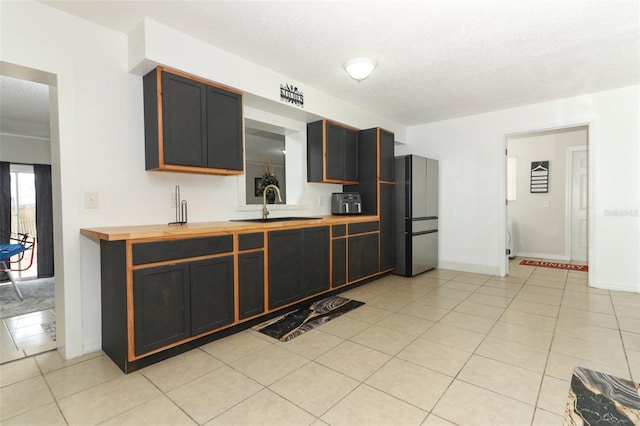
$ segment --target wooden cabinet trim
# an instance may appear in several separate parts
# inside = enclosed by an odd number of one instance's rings
[[[165,72],[169,73],[188,79],[211,86],[240,95],[244,95],[244,92],[234,88],[200,77],[190,74],[174,69],[163,66],[158,66],[157,69],[161,72]]]

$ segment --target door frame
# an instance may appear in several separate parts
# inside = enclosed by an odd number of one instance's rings
[[[571,261],[573,252],[572,233],[572,221],[573,219],[572,212],[573,190],[572,192],[573,170],[573,153],[575,152],[586,151],[588,163],[587,164],[587,175],[588,185],[590,185],[589,178],[590,174],[589,165],[589,158],[588,139],[587,144],[578,146],[572,146],[567,148],[566,153],[566,167],[565,190],[565,257]],[[590,232],[589,231],[590,202],[588,199],[587,204],[587,263],[589,259],[589,249],[590,245],[589,236]],[[590,188],[588,187],[587,190],[588,197]]]
[[[594,128],[596,124],[591,118],[583,121],[557,123],[547,126],[542,125],[534,127],[522,128],[516,128],[503,131],[498,153],[500,160],[500,175],[501,181],[498,201],[500,206],[499,215],[500,226],[498,236],[500,240],[498,256],[499,260],[499,270],[500,276],[506,276],[508,272],[508,265],[509,259],[505,254],[507,249],[506,232],[508,214],[505,200],[507,199],[507,158],[508,138],[515,135],[565,129],[569,128],[586,126],[587,130],[587,140],[588,152],[595,151]],[[593,262],[594,257],[593,248],[595,244],[594,239],[594,223],[593,216],[594,212],[595,198],[593,190],[594,186],[593,184],[595,167],[595,155],[588,155],[588,207],[587,218],[588,224],[587,257],[590,263],[588,270],[588,283],[590,282],[596,268]]]

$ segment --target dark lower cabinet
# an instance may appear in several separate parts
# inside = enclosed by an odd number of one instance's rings
[[[347,249],[346,238],[341,238],[339,239],[334,239],[332,242],[332,285],[334,288],[346,283],[346,278],[347,267],[346,263]]]
[[[294,302],[303,297],[329,289],[329,226],[320,227],[277,231],[271,231],[268,236],[269,252],[269,310]]]
[[[191,336],[190,295],[190,280],[189,263],[181,263],[181,264],[169,265],[135,270],[133,274],[133,286],[135,337],[135,354],[139,355],[162,347],[181,340]]]
[[[233,255],[192,262],[190,264],[191,306],[191,335],[197,335],[233,323],[235,318],[234,311],[234,265]]]
[[[302,243],[301,260],[301,275],[300,279],[302,296],[307,296],[324,291],[329,289],[330,281],[329,275],[330,265],[330,254],[329,245],[330,241],[329,226],[322,227],[306,228],[301,230]]]
[[[264,251],[257,251],[255,252],[241,253],[238,257],[238,279],[239,301],[239,318],[243,319],[260,314],[264,312]]]
[[[378,273],[379,269],[379,233],[367,234],[350,237],[348,240],[348,276],[350,282]]]
[[[387,271],[395,268],[395,215],[394,211],[395,195],[395,184],[380,183],[380,271]]]
[[[140,355],[176,342],[220,327],[234,322],[234,298],[233,255],[210,259],[134,270],[133,278],[135,355]]]

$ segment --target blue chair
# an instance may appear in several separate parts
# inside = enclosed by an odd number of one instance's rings
[[[6,272],[16,293],[21,301],[23,300],[23,296],[12,273],[13,272],[23,271],[28,269],[32,266],[35,252],[35,237],[30,237],[26,234],[17,234],[9,236],[9,243],[0,244],[0,272]],[[31,250],[30,260],[28,266],[20,268],[19,264],[24,259],[25,255],[28,250]],[[18,258],[12,261],[11,258],[16,257]],[[19,265],[13,268],[12,265]]]

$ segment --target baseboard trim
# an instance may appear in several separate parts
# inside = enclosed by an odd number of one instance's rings
[[[439,260],[437,268],[440,269],[445,269],[464,272],[475,273],[500,276],[500,268],[496,266],[473,264],[459,262],[455,262],[443,260]]]
[[[550,260],[554,260],[566,262],[570,262],[571,259],[564,255],[551,254],[539,253],[529,253],[517,252],[515,257],[521,257],[532,258]]]

